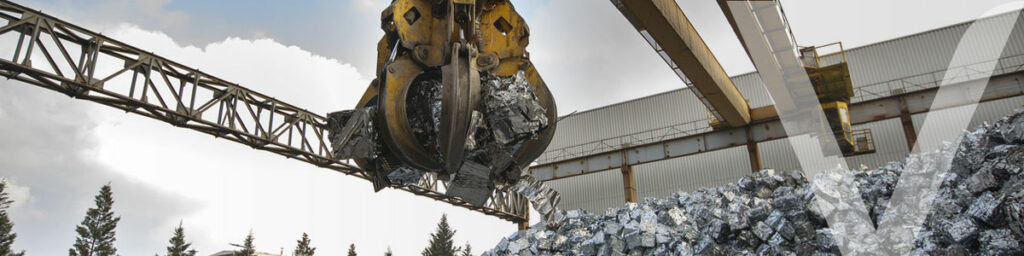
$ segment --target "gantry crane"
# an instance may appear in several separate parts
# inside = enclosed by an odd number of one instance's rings
[[[752,109],[730,79],[681,9],[674,0],[610,0],[613,4],[683,81],[708,109],[710,126],[715,129],[743,127],[751,123],[763,122],[778,119],[778,113],[798,114],[811,114],[809,109],[773,105]],[[819,105],[823,111],[822,123],[816,124],[833,133],[823,135],[822,143],[837,143],[844,156],[851,156],[875,152],[871,133],[869,129],[851,130],[848,106],[853,96],[852,81],[841,42],[820,46],[798,47],[779,0],[718,0],[719,6],[753,62],[753,57],[748,42],[744,40],[731,3],[736,3],[743,13],[749,13],[764,30],[763,36],[776,61],[774,68],[794,74],[789,78],[798,79],[809,79],[813,91],[797,92],[794,98],[816,100],[800,106]],[[821,60],[833,56],[840,56],[839,61],[827,63]],[[831,53],[819,54],[822,48],[833,49]],[[753,155],[757,150],[754,143]]]

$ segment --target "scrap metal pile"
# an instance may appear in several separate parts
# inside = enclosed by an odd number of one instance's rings
[[[1020,112],[966,134],[959,145],[950,145],[939,151],[910,155],[905,163],[894,162],[873,170],[822,173],[816,177],[827,182],[851,181],[869,211],[869,221],[849,221],[830,227],[826,219],[842,213],[816,194],[829,194],[840,188],[830,188],[810,182],[798,171],[786,173],[765,170],[740,179],[737,183],[713,188],[704,188],[692,193],[677,192],[665,199],[646,198],[642,203],[629,203],[622,208],[610,209],[602,214],[591,214],[581,210],[568,211],[564,222],[554,225],[538,225],[502,239],[497,246],[483,255],[822,255],[840,255],[840,246],[854,249],[855,254],[869,255],[886,254],[881,242],[871,243],[837,239],[832,231],[867,224],[877,225],[884,219],[899,215],[924,217],[923,226],[912,243],[902,243],[912,255],[1022,255],[1024,244],[1024,175],[1021,171],[1024,164],[1024,114]],[[907,176],[902,182],[921,186],[931,182],[920,170],[934,170],[952,156],[952,164],[941,182],[930,213],[917,212],[907,208],[885,209],[902,174]],[[901,233],[885,233],[887,227],[880,227],[883,241],[897,237]]]

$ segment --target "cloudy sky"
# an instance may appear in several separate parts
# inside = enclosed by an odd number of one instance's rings
[[[365,181],[188,130],[181,129],[13,81],[0,81],[0,176],[10,179],[12,197],[18,202],[10,209],[19,237],[14,247],[28,250],[30,255],[63,255],[74,241],[74,226],[80,222],[100,186],[111,182],[120,216],[117,245],[122,255],[148,255],[162,252],[174,226],[181,221],[201,256],[230,248],[226,244],[240,241],[250,229],[255,233],[258,250],[269,252],[290,251],[302,232],[308,232],[322,255],[340,255],[352,242],[363,255],[379,255],[388,245],[399,255],[414,255],[423,248],[439,217],[446,212],[457,231],[456,243],[470,242],[478,253],[514,231],[515,224],[390,189],[375,194]],[[220,1],[180,0],[26,0],[19,3],[50,14],[319,113],[350,108],[372,78],[380,12],[387,0]],[[514,2],[531,26],[531,56],[555,95],[563,114],[588,109],[677,88],[682,84],[607,0],[525,0]],[[958,1],[888,0],[785,0],[784,4],[798,42],[805,46],[840,41],[850,48],[969,20],[1007,1],[997,0]],[[733,76],[753,70],[714,1],[678,1],[723,65]],[[10,44],[0,44],[0,53],[11,52]]]

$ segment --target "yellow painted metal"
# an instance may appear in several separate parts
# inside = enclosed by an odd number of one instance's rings
[[[447,18],[434,16],[433,1],[427,0],[398,0],[391,5],[394,11],[392,15],[401,44],[404,48],[412,50],[412,58],[427,67],[438,67],[444,64],[447,50],[451,36]]]
[[[378,43],[377,49],[378,53],[376,73],[379,74],[381,73],[386,65],[388,60],[392,57],[392,50],[396,42],[393,37],[386,36],[385,34]]]
[[[805,62],[804,64],[807,66],[819,67],[821,60],[829,57],[839,55],[841,59],[841,62],[847,62],[844,48],[842,42],[835,42],[831,43],[818,46],[808,47],[801,49],[801,53],[808,53],[813,54],[814,59],[813,66]],[[821,54],[821,49],[825,48],[834,47],[832,46],[838,47],[838,51],[833,52],[825,54]]]
[[[849,72],[848,63],[842,62],[840,63],[819,68],[813,67],[805,67],[808,76],[820,102],[841,101],[849,103],[854,94],[852,86],[852,81]]]
[[[398,58],[388,65],[385,72],[386,76],[384,86],[379,90],[378,108],[379,117],[376,122],[383,140],[390,150],[402,161],[416,168],[424,170],[439,170],[442,165],[417,141],[408,121],[408,116],[406,112],[406,99],[412,83],[423,70],[406,55]]]
[[[479,44],[481,53],[495,53],[499,59],[503,60],[507,58],[518,57],[524,57],[526,53],[525,49],[529,42],[529,28],[525,22],[508,2],[500,2],[484,10],[480,17],[480,40]]]
[[[502,59],[500,63],[494,68],[490,70],[493,75],[500,76],[510,76],[516,74],[518,71],[523,70],[525,65],[530,65],[527,63],[527,59],[518,57],[514,57],[510,58]]]
[[[617,0],[613,1],[623,14],[671,67],[682,79],[691,81],[697,95],[712,113],[729,127],[743,126],[750,122],[749,106],[724,70],[678,5],[674,0]]]

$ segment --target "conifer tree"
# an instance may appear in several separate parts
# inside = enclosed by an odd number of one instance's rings
[[[453,237],[456,231],[450,227],[447,221],[446,215],[443,215],[434,234],[431,234],[431,239],[427,248],[425,248],[421,254],[424,256],[454,256],[461,249],[454,246]]]
[[[112,208],[114,202],[112,195],[110,183],[102,187],[98,195],[95,196],[96,208],[88,208],[86,216],[82,223],[75,228],[78,235],[73,246],[69,251],[69,255],[74,256],[111,256],[116,255],[117,250],[113,244],[116,240],[115,234],[115,230],[120,217],[114,215]]]
[[[248,234],[244,240],[242,245],[234,245],[240,248],[240,250],[234,252],[233,256],[253,256],[256,252],[254,246],[254,239],[253,232],[250,230]]]
[[[190,249],[192,243],[187,243],[184,237],[183,226],[181,222],[179,222],[179,226],[175,228],[173,237],[169,241],[170,244],[167,248],[167,256],[193,256],[197,253],[195,249]]]
[[[293,256],[313,256],[315,252],[316,248],[309,245],[311,241],[306,233],[303,233],[301,239],[297,241],[297,246],[293,253]]]
[[[355,249],[355,248],[354,244],[350,244],[349,251],[348,249],[347,256],[357,256]]]
[[[467,242],[464,247],[462,251],[461,256],[473,256],[472,254],[472,250],[470,244]]]
[[[6,191],[7,183],[6,179],[2,179],[0,182],[0,256],[23,256],[25,252],[23,251],[15,253],[12,247],[12,245],[17,235],[13,232],[13,224],[8,215],[7,210],[14,201],[10,200]]]
[[[393,254],[390,246],[388,246],[385,253],[385,256],[393,256]]]

